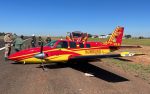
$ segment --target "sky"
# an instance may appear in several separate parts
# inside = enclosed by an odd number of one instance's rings
[[[121,26],[125,28],[125,34],[130,34],[133,36],[141,36],[150,37],[150,0],[0,0],[0,32],[10,32],[15,33],[19,35],[30,35],[34,34],[38,36],[38,35],[65,36],[66,32],[79,31],[86,32],[92,34],[108,34],[112,32],[117,26]]]

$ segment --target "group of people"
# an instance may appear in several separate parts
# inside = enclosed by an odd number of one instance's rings
[[[46,39],[44,41],[40,35],[38,38],[38,46],[41,46],[43,44],[41,43],[46,43],[46,44],[50,42],[51,42],[51,37],[48,35]],[[36,47],[36,38],[34,34],[32,36],[31,45],[32,47]]]
[[[14,46],[15,51],[17,52],[23,49],[24,45],[24,40],[25,42],[24,37],[22,34],[21,36],[13,35],[10,33],[6,33],[4,37],[5,49],[5,53],[4,56],[6,61],[7,59],[10,54],[11,50],[11,46]],[[45,42],[40,35],[38,38],[38,44],[40,47],[43,43],[47,43],[51,42],[51,37],[48,35],[46,39],[45,38]],[[36,47],[36,39],[37,39],[35,35],[33,33],[31,41],[31,45],[32,47]]]
[[[20,51],[22,48],[23,42],[24,44],[24,38],[23,40],[24,36],[23,35],[19,36],[15,35],[13,35],[10,33],[6,33],[4,37],[5,49],[5,51],[4,56],[6,60],[10,54],[11,50],[11,46],[13,45],[15,49],[16,52]]]

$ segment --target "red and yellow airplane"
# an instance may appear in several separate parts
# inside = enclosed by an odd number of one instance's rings
[[[103,43],[101,42],[96,42],[80,41],[75,41],[67,39],[65,40],[54,40],[44,46],[22,50],[18,52],[14,53],[9,56],[9,59],[16,62],[27,63],[44,63],[61,62],[72,62],[77,61],[92,60],[104,58],[109,58],[127,56],[132,56],[137,55],[137,54],[126,52],[124,52],[120,54],[107,54],[109,53],[119,49],[121,46],[124,29],[123,27],[117,27],[110,37],[109,40]],[[87,40],[86,38],[85,40]]]

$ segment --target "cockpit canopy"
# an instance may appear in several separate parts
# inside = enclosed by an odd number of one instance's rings
[[[57,41],[58,40],[52,40],[52,41],[45,45],[45,46],[49,46],[49,47],[53,48]]]
[[[85,44],[82,42],[69,41],[65,40],[54,40],[49,43],[44,46],[48,46],[52,48],[89,48],[92,46],[88,43],[85,43]]]

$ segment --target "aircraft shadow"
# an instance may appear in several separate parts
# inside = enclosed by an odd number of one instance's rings
[[[129,81],[129,80],[123,77],[113,73],[109,71],[108,71],[96,66],[89,63],[79,63],[77,64],[60,64],[48,65],[44,66],[49,69],[62,68],[70,67],[71,68],[84,73],[90,73],[94,75],[95,77],[103,80],[109,82],[114,82],[112,83],[119,82]]]
[[[126,59],[120,58],[113,58],[121,61],[125,61],[132,62],[134,61]]]
[[[129,81],[128,79],[118,75],[106,70],[101,68],[89,63],[85,62],[83,63],[79,63],[75,64],[69,63],[70,64],[66,63],[57,63],[47,64],[46,63],[45,68],[50,69],[54,69],[65,68],[69,67],[75,70],[85,73],[90,73],[94,75],[95,77],[103,80],[109,82],[114,82],[112,83],[120,82]],[[16,62],[12,63],[13,64],[21,64],[19,63],[14,63]],[[42,68],[39,66],[35,67],[38,68]]]
[[[13,62],[10,64],[15,64],[18,65],[16,64],[20,65],[23,63],[18,62]]]
[[[10,64],[22,65],[39,65],[35,63],[28,63],[24,64],[21,62],[13,62]]]
[[[47,64],[46,63],[45,68],[49,69],[53,69],[64,68],[68,67],[68,64],[60,63],[50,63],[52,64]],[[40,68],[39,66],[38,68]]]

